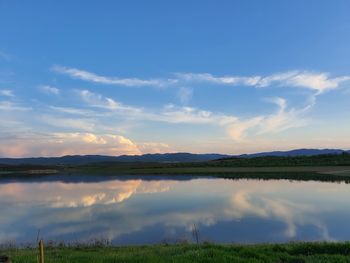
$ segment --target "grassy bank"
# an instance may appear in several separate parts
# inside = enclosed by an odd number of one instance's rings
[[[350,262],[350,243],[292,243],[288,244],[240,245],[215,245],[211,244],[193,245],[163,245],[120,247],[73,247],[47,248],[45,252],[45,262],[60,263],[72,262],[76,263],[91,262],[89,263],[136,262],[270,262]],[[5,254],[9,255],[14,263],[27,263],[36,262],[36,250],[32,249],[13,249],[9,250],[1,250],[0,254]]]
[[[343,154],[341,155],[330,155],[287,157],[267,157],[245,158],[233,158],[210,161],[206,162],[184,163],[146,163],[140,162],[132,163],[110,162],[79,165],[36,166],[20,165],[0,165],[0,177],[17,176],[42,175],[58,173],[65,174],[102,175],[179,175],[212,176],[235,179],[247,178],[256,179],[279,179],[302,180],[333,181],[350,181],[350,154]]]
[[[341,155],[329,155],[309,156],[287,157],[267,157],[245,158],[230,158],[205,162],[185,163],[119,163],[115,162],[103,163],[99,163],[70,167],[67,169],[74,172],[113,174],[184,174],[192,175],[211,174],[262,173],[302,173],[335,174],[341,176],[350,176],[350,154],[343,154]]]
[[[201,176],[208,176],[231,179],[258,179],[265,180],[278,179],[297,180],[310,181],[308,180],[331,182],[350,182],[350,166],[316,166],[312,167],[308,166],[290,167],[234,167],[206,166],[198,164],[124,164],[120,164],[110,163],[108,164],[96,164],[77,167],[67,170],[72,174],[81,174],[86,175],[90,174],[95,175],[111,175],[115,176],[140,175],[150,175],[154,176],[159,175],[167,175],[174,176],[178,175]]]
[[[239,179],[277,180],[280,179],[298,181],[311,181],[334,182],[341,182],[350,183],[350,167],[262,167],[253,168],[237,167],[206,167],[176,167],[172,168],[168,167],[122,167],[119,165],[102,165],[93,165],[76,168],[76,167],[58,171],[57,174],[67,176],[82,175],[86,176],[90,175],[95,176],[119,176],[125,178],[139,176],[151,176],[155,179],[155,176],[165,177],[188,176],[198,177],[202,176],[207,177],[207,176],[234,180]],[[40,178],[44,179],[46,176],[54,174],[42,172],[35,173],[26,171],[20,172],[0,173],[0,179],[17,179],[19,180]]]

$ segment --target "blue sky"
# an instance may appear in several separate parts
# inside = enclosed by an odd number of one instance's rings
[[[57,156],[67,154],[106,154],[110,155],[184,151],[189,152],[216,152],[234,154],[305,147],[350,149],[350,102],[350,2],[346,0],[326,1],[102,1],[30,1],[0,0],[0,155],[13,157],[28,156]]]

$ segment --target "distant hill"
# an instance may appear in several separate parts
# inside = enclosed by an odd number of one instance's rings
[[[312,156],[316,155],[335,154],[340,154],[344,152],[344,150],[338,149],[294,149],[296,150],[284,151],[279,151],[265,152],[250,154],[245,154],[237,156],[235,157],[242,157],[251,158],[255,157],[274,156],[280,156],[284,157],[291,156]],[[350,150],[346,152],[350,153]]]
[[[340,149],[295,149],[297,150],[285,151],[278,151],[239,155],[209,154],[176,153],[155,154],[133,155],[112,156],[92,155],[80,155],[56,157],[19,158],[0,158],[0,164],[9,165],[80,165],[92,163],[111,162],[143,162],[158,163],[201,162],[209,161],[234,157],[244,158],[248,158],[268,156],[309,156],[329,154],[342,154],[344,151]],[[350,151],[346,152],[350,153]]]
[[[15,165],[24,165],[22,164],[31,165],[80,165],[92,163],[111,162],[159,162],[163,163],[170,162],[168,163],[185,162],[202,162],[209,161],[217,159],[226,158],[230,157],[230,155],[218,154],[202,154],[180,153],[168,153],[164,154],[156,154],[134,155],[111,156],[91,155],[76,155],[72,156],[52,157],[23,158],[0,158],[0,164]]]
[[[230,155],[218,154],[203,154],[181,153],[167,153],[165,154],[152,154],[136,155],[132,156],[128,155],[124,155],[117,157],[118,161],[123,162],[197,162],[208,161],[217,159],[230,157]]]

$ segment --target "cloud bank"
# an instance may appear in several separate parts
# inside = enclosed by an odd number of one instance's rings
[[[120,135],[108,134],[80,133],[53,133],[51,134],[30,135],[13,138],[9,138],[3,141],[0,147],[0,156],[15,157],[20,157],[43,156],[49,157],[53,156],[76,155],[102,155],[117,156],[126,154],[127,155],[137,155],[149,152],[167,152],[169,147],[167,144],[150,142],[148,143],[136,143],[125,137]]]

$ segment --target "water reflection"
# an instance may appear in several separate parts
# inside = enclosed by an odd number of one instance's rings
[[[191,239],[191,228],[194,223],[199,227],[201,239],[217,242],[280,242],[294,240],[327,240],[350,239],[350,232],[346,226],[350,218],[349,206],[350,185],[315,182],[306,182],[239,180],[212,179],[178,180],[171,179],[163,180],[146,180],[134,178],[130,180],[121,180],[110,178],[99,182],[92,181],[86,182],[80,178],[75,184],[62,181],[0,181],[0,241],[14,239],[18,242],[34,241],[38,228],[46,239],[72,241],[103,237],[112,240],[115,244],[157,243],[163,240],[174,241],[181,239]]]

